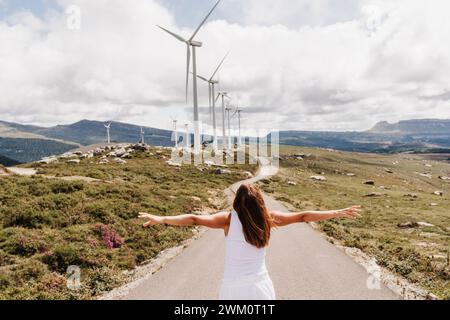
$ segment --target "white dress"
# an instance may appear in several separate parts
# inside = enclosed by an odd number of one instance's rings
[[[265,248],[260,249],[246,242],[243,231],[243,228],[237,213],[233,211],[231,214],[231,220],[228,234],[225,239],[226,244],[225,261],[225,271],[220,290],[219,299],[222,300],[274,300],[276,299],[273,285],[268,273],[265,262],[266,252]]]

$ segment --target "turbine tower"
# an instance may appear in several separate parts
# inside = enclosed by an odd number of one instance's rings
[[[175,144],[175,148],[178,149],[178,140],[177,123],[178,121],[177,120],[173,120],[173,124],[174,136]]]
[[[222,146],[225,151],[226,147],[226,140],[225,142],[226,136],[225,117],[225,98],[231,99],[227,94],[227,92],[221,91],[217,95],[216,102],[220,97],[222,101]]]
[[[230,112],[232,109],[231,107],[227,107],[225,110],[227,114],[228,126],[228,149],[231,150],[231,134],[230,117]]]
[[[107,130],[107,144],[110,144],[111,143],[110,134],[111,122],[108,122],[110,123],[104,125],[104,126]]]
[[[201,139],[200,135],[199,112],[198,106],[197,83],[197,69],[196,48],[202,47],[202,43],[194,40],[195,37],[201,28],[221,1],[222,0],[218,0],[217,2],[197,28],[192,36],[188,39],[183,38],[183,37],[172,32],[160,26],[157,26],[174,37],[187,45],[187,59],[186,82],[186,102],[188,99],[189,77],[190,70],[191,54],[192,49],[193,81],[193,95],[194,117],[194,153],[199,153],[201,150]]]
[[[239,105],[238,105],[235,112],[232,117],[234,117],[237,113],[238,117],[238,145],[239,147],[242,143],[241,138],[241,114],[243,110],[241,109],[239,109]]]
[[[140,129],[141,144],[145,144],[145,133],[142,127]]]
[[[229,51],[224,57],[210,78],[208,79],[205,77],[198,75],[196,76],[200,79],[208,83],[209,95],[209,104],[210,120],[212,120],[213,130],[213,138],[214,136],[213,145],[213,149],[217,151],[217,135],[216,116],[215,105],[216,107],[215,92],[215,85],[219,84],[219,81],[214,79],[215,76],[221,67],[227,57],[229,53]]]

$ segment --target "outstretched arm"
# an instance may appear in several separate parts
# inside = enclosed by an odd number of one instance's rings
[[[355,219],[361,216],[360,214],[361,210],[361,206],[354,206],[344,209],[339,210],[323,211],[309,211],[294,213],[274,212],[270,212],[273,218],[276,225],[280,227],[285,226],[296,223],[312,222],[316,222],[338,218],[344,218]]]
[[[228,226],[229,212],[222,212],[212,215],[197,215],[189,214],[174,216],[158,216],[147,213],[141,212],[139,214],[139,218],[143,218],[149,220],[143,224],[144,227],[148,227],[159,224],[163,224],[175,226],[204,226],[215,229],[224,229]]]

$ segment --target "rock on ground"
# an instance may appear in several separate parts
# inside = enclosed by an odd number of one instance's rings
[[[326,177],[320,175],[318,176],[311,176],[310,179],[318,181],[325,181],[327,180]]]
[[[403,229],[415,228],[419,227],[419,224],[416,222],[415,222],[409,221],[411,222],[399,223],[397,226],[398,228]]]

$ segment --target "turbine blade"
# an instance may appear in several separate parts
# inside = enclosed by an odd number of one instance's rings
[[[180,41],[185,42],[186,44],[187,40],[180,36],[158,25],[156,26],[158,27],[164,31],[168,33]]]
[[[188,98],[189,82],[190,64],[191,57],[190,46],[191,45],[187,44],[187,61],[186,78],[186,103],[188,102]]]
[[[197,76],[198,78],[204,81],[209,83],[209,80],[202,76],[198,75]]]
[[[190,41],[192,41],[195,37],[201,28],[205,23],[215,9],[219,4],[221,1],[222,0],[218,0],[217,2],[208,14],[197,28],[192,36],[189,40]]]
[[[217,73],[226,59],[230,52],[228,52],[221,61],[220,63],[214,72],[210,79],[211,80],[213,80],[214,77]]]
[[[216,103],[219,99],[220,95],[221,94],[218,94],[215,100]]]

